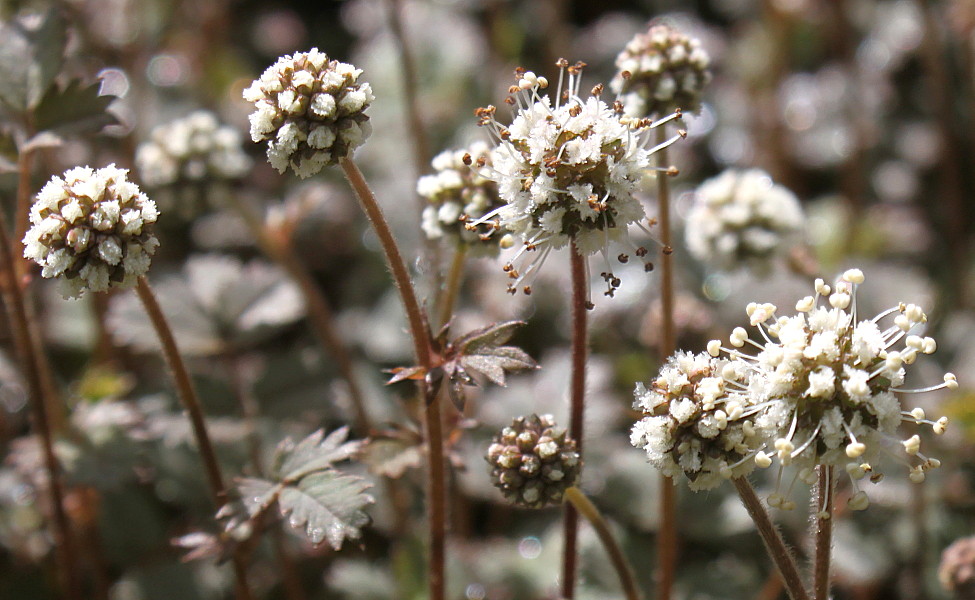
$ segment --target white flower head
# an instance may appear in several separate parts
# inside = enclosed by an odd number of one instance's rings
[[[364,112],[374,99],[369,83],[358,81],[362,71],[348,64],[329,59],[327,55],[314,48],[309,51],[281,57],[243,92],[244,98],[255,104],[255,112],[250,115],[251,137],[254,142],[268,141],[268,161],[282,174],[290,167],[301,178],[308,177],[352,154],[353,150],[364,142],[371,132],[369,118]]]
[[[627,227],[644,219],[645,213],[634,193],[650,165],[651,153],[685,136],[683,130],[665,143],[654,147],[652,129],[681,116],[677,113],[654,122],[624,116],[621,103],[608,104],[599,98],[604,86],[596,85],[587,99],[580,96],[582,62],[571,66],[562,58],[559,89],[553,99],[540,93],[549,85],[546,79],[519,68],[507,102],[516,111],[510,126],[497,122],[493,105],[476,110],[480,125],[488,128],[498,144],[492,156],[493,168],[481,170],[485,177],[496,180],[504,206],[471,223],[477,225],[490,221],[520,237],[523,245],[505,268],[514,282],[508,288],[513,294],[520,288],[530,294],[528,282],[550,251],[571,244],[584,256],[606,251],[611,241],[618,242],[642,258],[647,252],[628,241]],[[619,282],[608,266],[602,275],[608,286],[607,295],[612,295]],[[535,254],[522,270],[515,264],[527,251]],[[630,257],[624,252],[619,259],[624,262]]]
[[[688,249],[695,258],[713,267],[724,270],[730,270],[748,266],[760,272],[767,272],[775,257],[784,253],[803,228],[805,217],[799,201],[794,194],[782,186],[774,183],[768,174],[758,169],[744,170],[728,169],[719,175],[704,182],[694,193],[694,203],[687,216],[685,234]]]
[[[126,180],[127,170],[117,168],[113,164],[97,170],[86,167],[77,167],[65,172],[63,177],[54,176],[39,192],[30,212],[31,227],[24,237],[24,256],[40,264],[44,278],[58,278],[62,283],[64,297],[77,297],[86,291],[106,291],[110,288],[131,287],[146,270],[159,242],[152,231],[158,216],[155,204],[134,184]]]
[[[872,462],[884,452],[902,445],[904,462],[909,464],[911,481],[922,481],[924,472],[940,465],[939,461],[920,452],[920,437],[914,436],[902,441],[896,435],[901,421],[930,425],[935,434],[943,433],[948,419],[927,420],[922,409],[904,410],[897,395],[957,388],[956,376],[948,372],[941,384],[919,389],[903,389],[905,370],[921,354],[931,354],[937,349],[934,339],[909,333],[928,319],[918,306],[901,303],[867,320],[858,320],[856,297],[857,287],[865,280],[862,271],[853,268],[843,274],[832,288],[818,279],[815,295],[798,302],[799,313],[793,316],[776,316],[772,305],[749,304],[750,315],[771,306],[772,312],[752,321],[764,344],[733,334],[732,349],[713,342],[708,348],[712,355],[727,354],[748,373],[748,390],[752,404],[786,416],[775,419],[780,423],[773,446],[780,468],[792,465],[807,472],[819,464],[844,468],[852,477],[856,502],[850,508],[864,508],[870,503],[856,482],[870,472],[875,481],[882,476]],[[769,499],[774,506],[786,507],[792,504],[777,490]],[[759,349],[752,355],[738,349],[747,346]]]
[[[638,117],[669,114],[678,109],[688,113],[696,113],[700,110],[703,88],[711,81],[710,59],[699,40],[690,37],[665,24],[654,24],[646,31],[638,34],[630,40],[616,59],[617,74],[611,82],[611,89],[621,97],[628,114]]]
[[[428,239],[448,238],[453,244],[462,244],[475,254],[496,255],[501,237],[492,235],[496,226],[494,221],[481,221],[483,216],[500,208],[504,203],[499,199],[497,184],[492,180],[485,177],[480,173],[492,167],[492,153],[487,143],[479,141],[462,150],[447,150],[437,155],[432,162],[434,173],[420,177],[417,183],[417,193],[428,202],[423,214],[423,228]]]
[[[231,180],[243,177],[251,167],[251,160],[241,149],[241,136],[234,128],[220,124],[213,113],[206,111],[196,111],[183,118],[158,126],[151,132],[150,139],[139,146],[136,153],[136,163],[142,183],[148,188],[197,183],[214,180]]]
[[[648,387],[637,383],[634,407],[648,415],[636,423],[631,433],[631,443],[647,452],[648,460],[666,475],[672,477],[684,475],[691,490],[713,489],[726,479],[743,476],[755,468],[757,455],[770,441],[774,431],[768,418],[759,421],[757,417],[764,414],[761,406],[753,405],[751,396],[745,392],[745,373],[728,361],[713,358],[706,353],[694,354],[679,352],[668,359],[657,379]]]

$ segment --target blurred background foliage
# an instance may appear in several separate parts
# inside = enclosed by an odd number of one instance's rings
[[[146,190],[161,203],[160,246],[151,275],[197,379],[226,474],[252,477],[280,441],[356,422],[349,386],[308,325],[303,296],[286,273],[268,260],[232,200],[242,202],[300,255],[331,305],[373,424],[367,449],[344,470],[372,481],[371,523],[339,552],[285,526],[250,550],[250,569],[259,598],[423,599],[423,500],[417,410],[409,382],[384,388],[382,369],[409,364],[411,345],[375,239],[335,172],[304,182],[276,174],[246,134],[249,107],[240,92],[278,56],[314,47],[363,69],[378,98],[369,111],[375,134],[356,154],[430,298],[447,253],[421,241],[415,183],[435,153],[480,139],[472,109],[502,100],[516,65],[552,75],[557,57],[586,61],[585,85],[609,81],[617,52],[652,19],[663,19],[700,40],[711,56],[714,75],[700,115],[686,118],[689,137],[670,152],[681,173],[673,182],[676,211],[685,216],[697,185],[727,167],[761,168],[799,197],[809,218],[801,243],[768,274],[711,271],[677,247],[679,348],[695,351],[745,321],[744,304],[763,300],[787,307],[806,293],[810,271],[828,277],[856,265],[868,275],[859,297],[871,314],[900,301],[922,303],[941,348],[927,365],[918,364],[918,386],[936,382],[945,369],[958,373],[961,390],[923,395],[920,406],[953,419],[947,435],[924,442],[944,464],[920,487],[894,476],[871,488],[871,509],[838,517],[835,547],[838,600],[949,598],[937,575],[940,552],[953,540],[974,534],[975,320],[975,202],[975,3],[971,0],[730,0],[666,1],[358,0],[307,2],[232,0],[67,0],[1,3],[7,24],[55,11],[65,37],[43,42],[64,56],[55,84],[100,82],[101,97],[36,105],[32,120],[5,103],[0,131],[0,186],[4,210],[13,218],[17,151],[41,123],[77,122],[71,107],[91,105],[89,132],[58,130],[59,139],[36,150],[30,183],[34,192],[51,175],[78,164],[136,166],[136,151],[156,127],[204,108],[240,133],[251,167],[239,178],[203,177]],[[188,426],[171,393],[153,333],[129,294],[65,301],[44,281],[33,288],[56,382],[66,393],[57,451],[67,471],[69,514],[84,556],[85,597],[124,600],[228,598],[232,585],[229,568],[208,558],[187,561],[171,539],[217,531]],[[568,285],[553,257],[528,298],[507,296],[499,260],[470,260],[453,328],[458,333],[504,319],[529,321],[513,340],[541,363],[537,373],[512,376],[508,388],[471,391],[464,414],[451,411],[450,598],[508,600],[555,598],[559,568],[559,510],[528,512],[507,507],[489,481],[483,454],[491,434],[519,414],[548,412],[567,422],[568,364]],[[584,487],[610,519],[651,599],[658,476],[628,442],[633,384],[656,376],[659,320],[658,276],[635,267],[612,300],[595,283]],[[27,419],[25,386],[0,321],[0,597],[14,599],[55,598],[43,471]],[[727,489],[699,495],[679,490],[679,598],[784,598],[740,502]],[[583,526],[580,599],[617,597],[618,586],[592,531]],[[410,82],[395,28],[401,27],[413,59],[415,98],[425,140],[410,132],[403,92]],[[808,547],[803,509],[776,515],[796,549]]]

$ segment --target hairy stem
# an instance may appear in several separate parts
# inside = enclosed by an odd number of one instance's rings
[[[662,329],[659,349],[660,363],[663,364],[676,349],[676,328],[674,320],[674,274],[670,206],[669,176],[663,172],[657,172],[658,225],[662,244],[661,263],[661,317]],[[657,593],[659,600],[670,600],[675,577],[677,552],[676,509],[676,491],[669,476],[660,475],[661,494],[659,528],[657,540],[658,569],[657,574]],[[669,167],[667,147],[656,152],[657,167]],[[667,139],[666,125],[656,128],[658,145],[664,143]]]
[[[789,595],[792,600],[810,600],[808,593],[803,583],[795,560],[761,502],[754,489],[745,477],[739,477],[732,480],[739,495],[747,511],[755,525],[764,543],[768,553],[782,577],[783,582]]]
[[[571,371],[571,398],[569,436],[575,440],[581,461],[583,455],[584,433],[584,403],[586,378],[588,297],[589,284],[585,262],[587,258],[581,255],[574,241],[570,247],[571,259],[572,302],[571,307],[572,328]],[[564,518],[564,544],[562,570],[562,597],[566,600],[574,599],[577,565],[577,543],[578,513],[574,507],[567,505]]]
[[[813,501],[814,505],[811,516],[815,533],[815,547],[813,581],[814,600],[829,600],[833,510],[834,502],[834,467],[819,464],[816,468],[818,478]]]
[[[353,359],[349,350],[343,342],[337,330],[333,313],[327,299],[304,262],[300,258],[289,241],[280,239],[268,230],[254,211],[235,195],[231,194],[232,200],[238,212],[245,221],[251,233],[266,254],[286,271],[293,281],[298,285],[308,310],[309,320],[316,336],[329,355],[334,359],[337,369],[348,386],[354,412],[355,428],[358,434],[364,437],[370,434],[371,422],[365,404],[365,398],[355,372]]]
[[[597,508],[579,488],[572,486],[565,491],[565,499],[592,525],[605,548],[616,571],[627,600],[639,600],[640,596],[631,568],[605,520]]]
[[[12,242],[7,233],[8,223],[0,209],[0,264],[4,279],[3,284],[4,299],[11,332],[30,392],[33,424],[39,435],[51,499],[51,506],[53,514],[52,535],[54,542],[54,551],[58,567],[58,578],[62,596],[70,600],[80,600],[81,594],[77,570],[78,561],[70,523],[64,504],[64,491],[60,466],[54,450],[53,430],[49,408],[55,404],[56,398],[50,397],[55,391],[44,383],[43,369],[46,359],[42,355],[42,349],[29,319],[28,309],[18,274],[21,262],[12,253]]]
[[[451,319],[463,279],[463,268],[465,264],[466,256],[466,249],[463,245],[459,245],[455,251],[447,277],[441,301],[439,316],[439,323],[442,327]]]
[[[143,276],[138,279],[136,290],[141,301],[161,343],[163,354],[172,374],[178,397],[189,417],[197,446],[203,463],[206,476],[215,505],[219,509],[227,503],[227,493],[215,451],[207,431],[202,407],[168,322],[146,278]],[[236,579],[237,600],[248,600],[252,597],[247,580],[247,570],[242,557],[235,553],[233,563]]]
[[[446,499],[445,472],[440,401],[437,391],[422,380],[417,383],[425,406],[424,414],[428,463],[427,474],[429,545],[428,580],[430,600],[445,600],[445,577]],[[380,206],[357,166],[350,158],[342,158],[340,163],[349,182],[381,243],[386,262],[405,308],[417,362],[429,372],[433,365],[433,354],[427,320],[417,298],[408,270]]]

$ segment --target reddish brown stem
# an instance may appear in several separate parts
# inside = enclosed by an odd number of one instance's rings
[[[587,339],[588,301],[589,284],[585,262],[587,257],[582,256],[573,240],[570,248],[571,258],[571,277],[572,293],[571,316],[572,320],[571,381],[571,394],[569,436],[575,439],[581,460],[583,455],[584,435],[584,405],[588,341]],[[578,512],[574,506],[566,505],[563,528],[564,536],[564,543],[562,569],[562,597],[566,600],[574,598],[577,568],[577,546]]]
[[[661,263],[661,319],[662,327],[659,354],[661,365],[676,351],[676,326],[674,320],[674,275],[670,204],[669,177],[665,172],[657,172],[658,225],[662,244]],[[659,600],[670,600],[675,577],[677,552],[676,509],[676,493],[671,478],[661,475],[660,480],[661,497],[659,527],[657,541],[658,569],[657,574],[657,596]],[[669,167],[667,147],[656,152],[657,167]],[[666,126],[656,127],[658,145],[667,141]]]
[[[445,563],[446,493],[444,455],[440,406],[437,392],[422,379],[418,384],[420,395],[424,400],[428,467],[427,474],[429,545],[428,579],[430,600],[445,600]],[[433,354],[427,320],[417,298],[408,270],[380,206],[359,169],[351,159],[343,158],[340,162],[346,177],[369,220],[382,246],[386,262],[405,308],[417,362],[429,372],[433,366]]]
[[[832,535],[832,528],[834,500],[834,470],[832,466],[820,465],[816,467],[818,479],[813,501],[814,503],[811,517],[815,535],[815,549],[813,579],[814,600],[829,600]]]
[[[136,286],[136,291],[156,332],[161,344],[164,357],[171,371],[178,396],[189,418],[214,503],[218,509],[227,503],[227,493],[215,451],[206,427],[203,409],[168,322],[146,278],[140,277]],[[249,600],[251,595],[247,579],[246,566],[240,554],[234,554],[233,563],[236,579],[237,600]]]
[[[754,523],[765,545],[767,552],[772,559],[792,600],[809,600],[809,596],[803,583],[795,561],[792,555],[747,478],[741,477],[732,480],[746,510]]]
[[[77,570],[78,561],[70,523],[64,505],[64,491],[60,466],[54,450],[53,431],[49,409],[57,400],[50,395],[55,391],[45,384],[43,376],[43,365],[46,359],[41,355],[42,349],[29,319],[28,309],[18,274],[21,262],[12,253],[12,242],[7,233],[9,224],[0,210],[0,264],[2,264],[4,300],[7,309],[11,331],[26,378],[31,397],[33,424],[39,435],[50,494],[51,506],[53,514],[52,535],[54,542],[54,551],[58,567],[58,578],[63,598],[71,600],[80,600],[81,593]]]

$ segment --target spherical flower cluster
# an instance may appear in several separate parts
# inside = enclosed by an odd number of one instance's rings
[[[150,135],[150,140],[138,146],[136,157],[136,162],[142,182],[147,187],[158,187],[199,182],[210,179],[235,179],[244,176],[251,165],[251,161],[242,150],[240,134],[232,127],[220,125],[213,113],[206,111],[196,111],[185,117],[154,128]]]
[[[747,265],[764,272],[771,267],[772,259],[781,252],[803,227],[805,218],[800,204],[795,195],[783,186],[774,183],[768,174],[760,170],[741,170],[729,169],[702,184],[694,195],[694,203],[687,216],[685,234],[688,249],[695,258],[716,268],[728,270]]]
[[[365,111],[374,99],[370,84],[357,82],[362,71],[348,64],[329,59],[327,55],[314,48],[310,51],[281,57],[243,92],[244,99],[254,103],[257,110],[250,117],[250,134],[254,142],[268,141],[267,157],[272,166],[283,174],[290,166],[300,178],[308,177],[350,155],[355,148],[362,144],[371,132],[371,125]]]
[[[449,238],[452,242],[464,245],[472,251],[490,254],[496,253],[500,238],[493,235],[492,223],[471,224],[503,204],[498,196],[497,183],[481,175],[481,170],[491,168],[491,150],[485,142],[477,142],[463,150],[448,150],[437,155],[432,162],[435,174],[422,176],[417,182],[417,193],[429,202],[422,213],[422,228],[428,239]],[[476,169],[471,167],[476,163]]]
[[[532,415],[516,418],[510,426],[504,428],[494,439],[488,450],[486,458],[491,467],[491,476],[495,486],[501,490],[503,495],[517,505],[529,508],[540,508],[561,502],[564,491],[576,482],[581,466],[581,460],[574,440],[568,437],[565,430],[556,426],[551,415]]]
[[[814,294],[798,301],[795,316],[777,316],[775,305],[750,303],[745,311],[764,342],[752,341],[743,327],[736,328],[730,337],[730,349],[714,339],[707,348],[713,358],[724,354],[743,365],[740,371],[749,373],[747,388],[754,404],[786,412],[781,427],[774,432],[772,447],[755,455],[756,465],[767,468],[776,458],[780,464],[779,483],[783,467],[794,465],[799,469],[799,478],[810,483],[815,477],[811,469],[818,465],[831,465],[844,469],[853,480],[854,494],[850,502],[851,509],[864,509],[870,503],[857,482],[869,475],[874,482],[882,476],[872,462],[884,451],[899,448],[910,469],[910,479],[916,483],[924,480],[926,471],[940,466],[940,461],[920,453],[920,437],[916,434],[903,441],[895,435],[901,421],[930,425],[936,435],[944,432],[948,419],[928,420],[921,408],[904,411],[897,394],[927,392],[942,388],[957,389],[955,375],[947,373],[942,384],[921,389],[904,389],[905,370],[920,355],[936,351],[936,340],[910,333],[928,319],[919,306],[901,303],[868,320],[857,320],[856,289],[865,279],[860,269],[847,270],[833,288],[817,279]],[[788,508],[793,504],[778,489],[769,499],[770,505]],[[757,350],[752,355],[741,350],[747,345]],[[889,327],[880,323],[893,316]]]
[[[639,116],[665,115],[679,109],[689,113],[697,112],[700,107],[703,87],[712,79],[709,67],[710,59],[698,40],[687,36],[664,24],[653,25],[645,32],[636,35],[616,58],[618,73],[611,83],[612,90],[620,95],[628,114]]]
[[[706,353],[698,354],[679,352],[669,359],[649,389],[641,383],[636,385],[634,407],[648,415],[636,423],[631,432],[631,443],[647,452],[648,460],[670,478],[683,473],[691,490],[712,489],[728,478],[744,476],[755,468],[754,458],[770,441],[770,433],[786,413],[772,406],[755,404],[745,385],[748,372],[740,362],[715,359]]]
[[[479,124],[489,128],[498,143],[493,159],[493,168],[484,175],[496,181],[505,206],[474,221],[475,225],[495,219],[498,226],[519,236],[524,244],[517,255],[505,268],[515,283],[508,290],[513,292],[542,264],[549,252],[573,242],[583,256],[606,250],[611,240],[619,241],[638,251],[626,238],[627,226],[645,217],[643,206],[633,195],[649,166],[652,152],[679,139],[683,132],[655,148],[651,141],[653,128],[679,116],[675,115],[655,122],[623,116],[621,104],[608,105],[599,98],[604,86],[598,84],[587,99],[580,96],[582,63],[571,66],[561,59],[560,85],[553,101],[538,92],[548,86],[547,79],[519,69],[517,84],[511,87],[508,103],[517,109],[511,125],[503,125],[495,119],[496,108],[492,106],[478,109]],[[537,257],[523,271],[514,265],[524,252],[537,251]],[[611,295],[619,280],[607,269],[603,275]],[[566,79],[567,87],[563,92],[561,82]]]
[[[944,432],[948,419],[928,420],[922,408],[903,409],[897,395],[958,388],[955,376],[948,372],[941,384],[920,389],[904,389],[905,367],[913,364],[918,356],[936,351],[936,341],[910,333],[928,319],[918,305],[901,303],[868,320],[857,321],[856,289],[865,279],[860,269],[847,270],[833,288],[817,279],[814,294],[798,301],[795,316],[777,316],[775,305],[751,303],[745,308],[752,326],[756,327],[764,343],[753,341],[742,326],[735,329],[726,348],[717,339],[709,342],[707,356],[679,352],[668,361],[650,388],[637,384],[634,405],[648,415],[633,427],[631,442],[647,451],[650,461],[668,476],[684,473],[692,489],[711,489],[723,479],[745,475],[754,466],[767,469],[777,458],[779,466],[775,492],[769,497],[769,504],[786,510],[795,506],[780,489],[784,467],[797,467],[797,478],[809,484],[815,482],[814,466],[823,465],[839,467],[850,475],[854,492],[848,505],[855,510],[865,509],[870,502],[857,483],[868,475],[873,482],[883,477],[872,461],[882,454],[900,448],[912,482],[923,482],[926,471],[940,466],[939,460],[921,454],[918,434],[902,440],[895,435],[900,422],[930,425],[936,435]],[[882,328],[881,323],[889,318],[893,322]],[[756,352],[742,351],[748,345]]]
[[[97,170],[86,167],[73,168],[60,177],[55,176],[41,189],[31,209],[30,220],[32,224],[23,241],[26,247],[23,255],[42,265],[42,277],[61,279],[65,297],[77,297],[87,290],[98,292],[115,287],[129,287],[147,271],[158,242],[152,230],[158,214],[155,204],[133,183],[126,179],[127,170],[116,168],[114,164]]]

